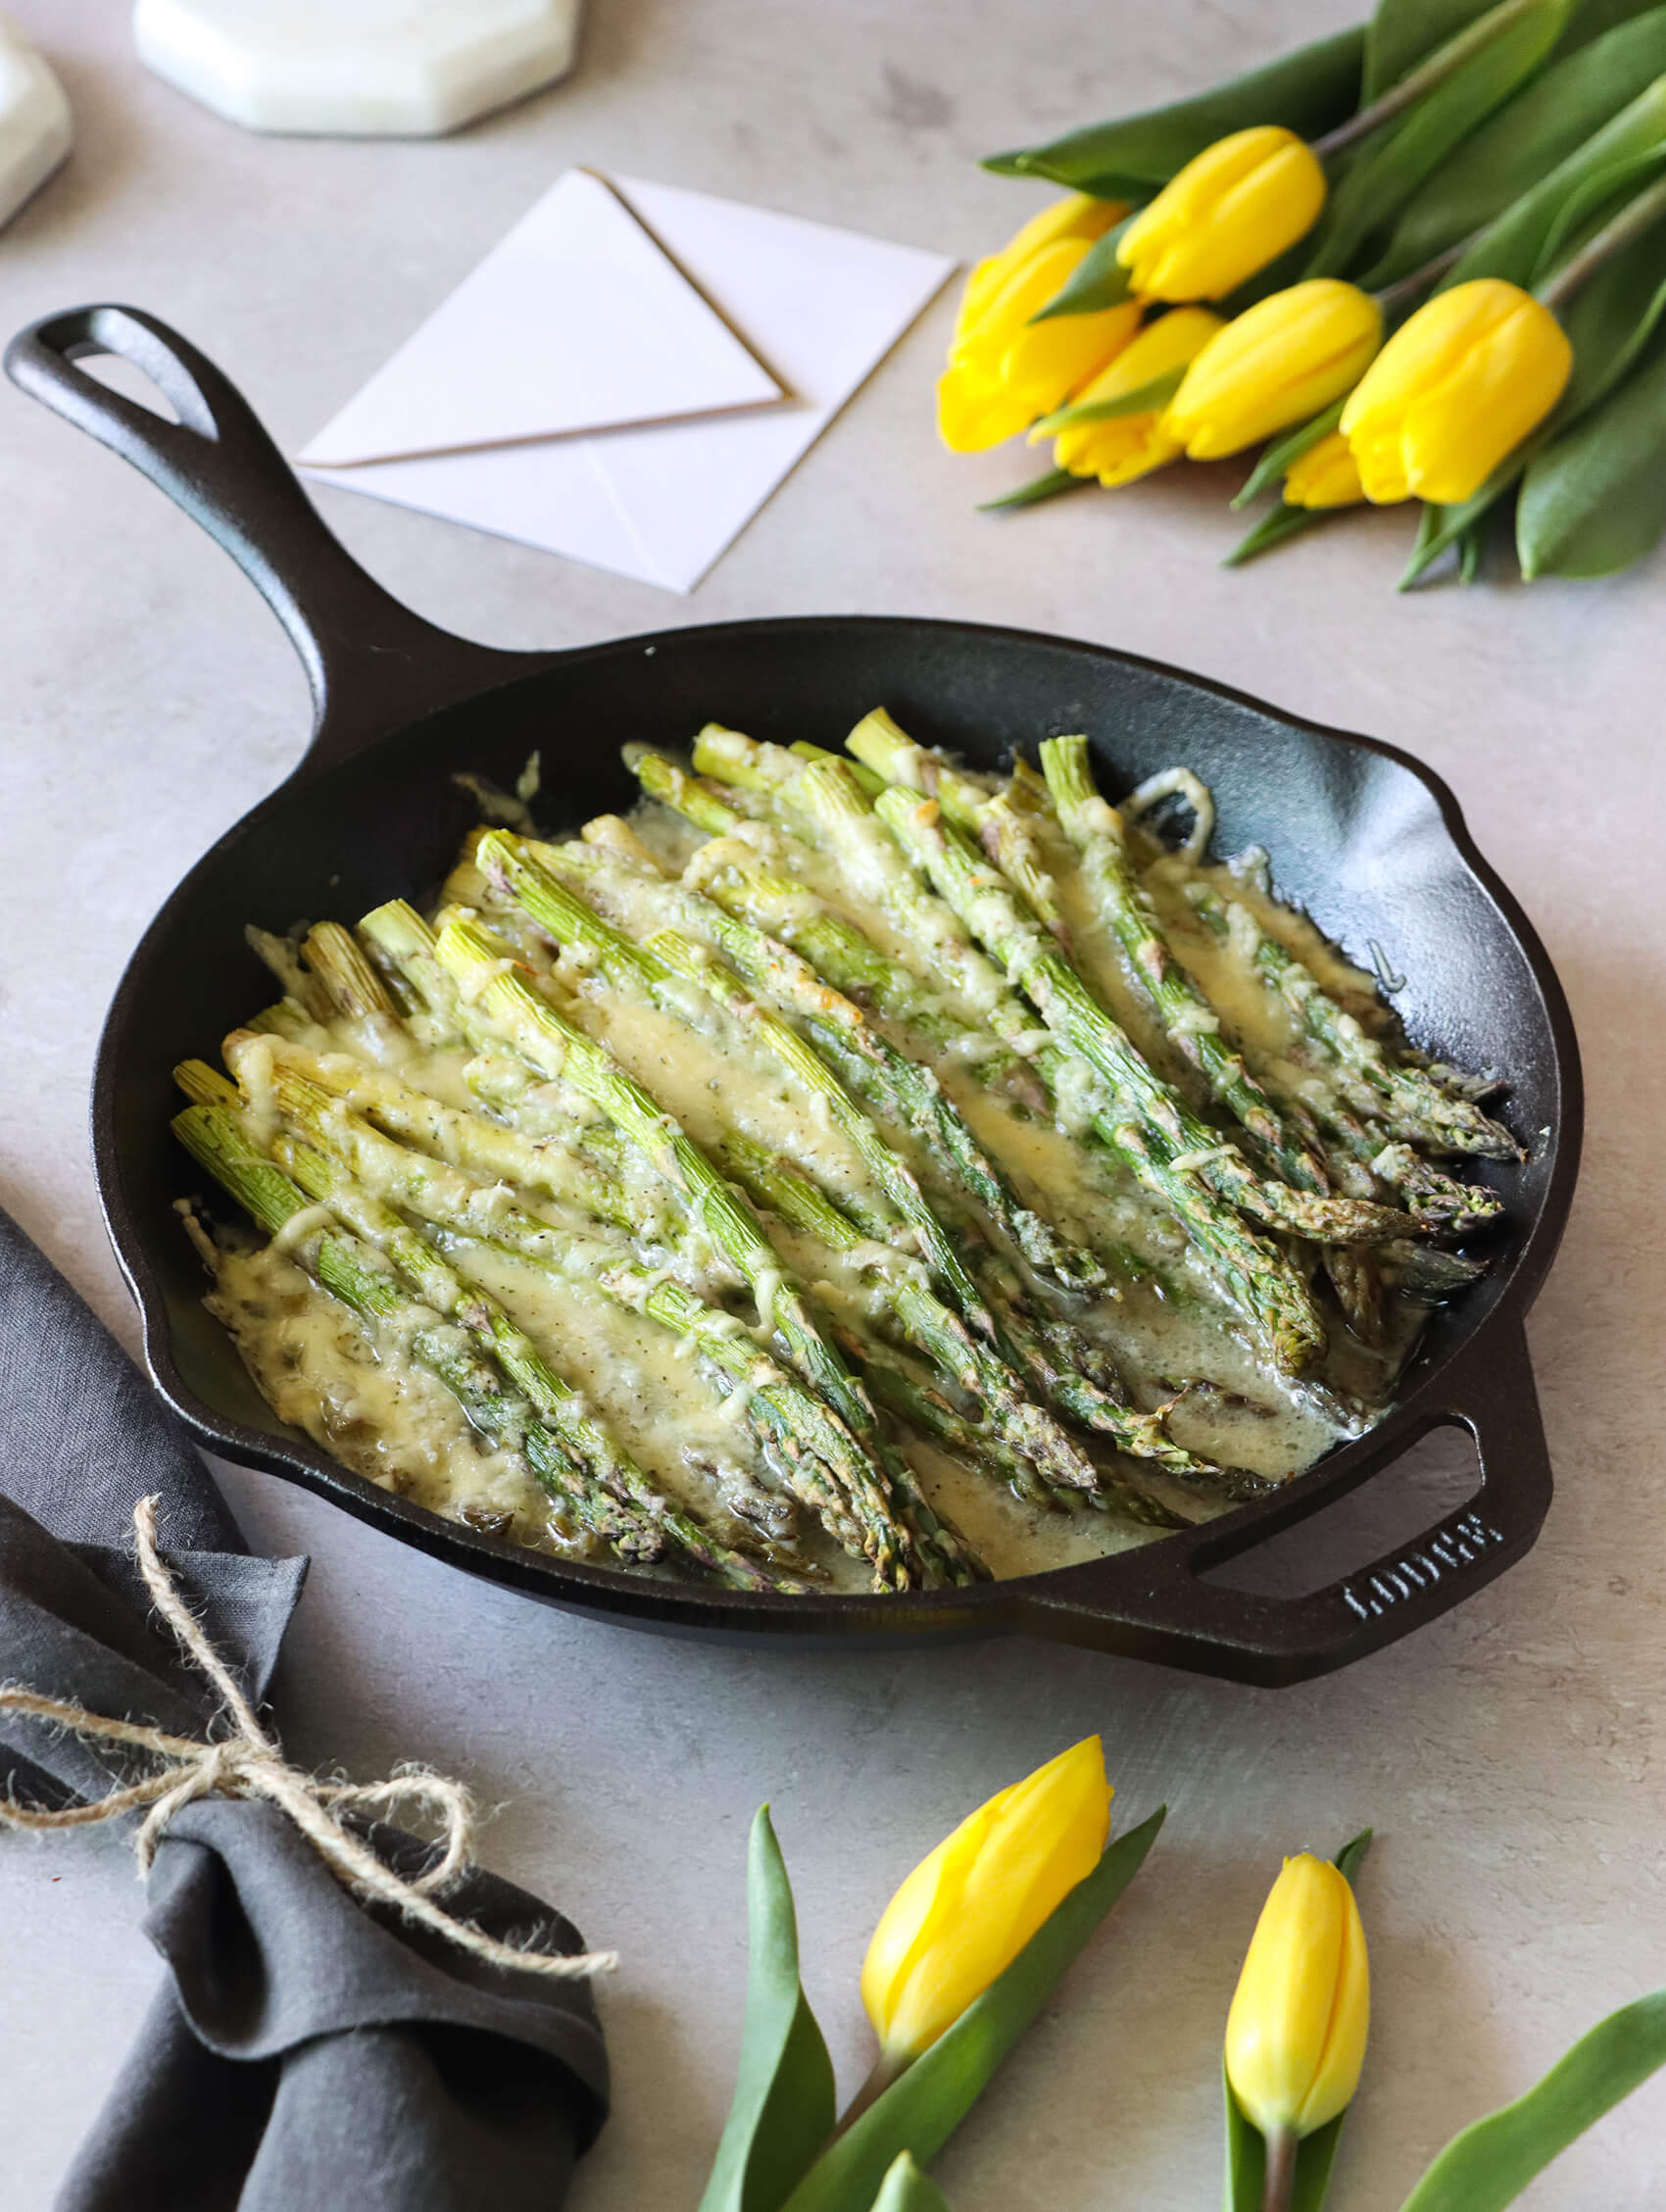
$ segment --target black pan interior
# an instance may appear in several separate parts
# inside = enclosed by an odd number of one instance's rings
[[[270,980],[241,940],[246,921],[279,930],[330,915],[348,920],[390,896],[430,897],[477,810],[453,779],[460,769],[511,785],[536,747],[544,764],[539,813],[552,831],[634,802],[618,750],[632,739],[678,748],[711,717],[768,739],[837,745],[862,712],[884,703],[912,734],[989,764],[1052,732],[1089,731],[1112,793],[1179,761],[1195,768],[1216,792],[1219,853],[1265,845],[1280,888],[1365,964],[1374,944],[1404,984],[1396,1001],[1417,1045],[1469,1068],[1508,1071],[1510,1122],[1533,1149],[1526,1166],[1492,1172],[1509,1198],[1509,1220],[1489,1278],[1433,1325],[1398,1412],[1373,1439],[1331,1455],[1305,1484],[1345,1488],[1412,1423],[1429,1389],[1503,1300],[1523,1306],[1549,1261],[1578,1153],[1577,1075],[1565,1009],[1531,929],[1473,853],[1448,794],[1390,749],[1318,730],[1213,687],[1121,655],[1023,633],[925,621],[835,617],[684,629],[542,661],[518,680],[423,721],[328,769],[303,769],[207,855],[151,927],[110,1014],[95,1100],[95,1137],[112,1232],[145,1312],[152,1371],[205,1441],[230,1455],[286,1472],[426,1548],[550,1598],[674,1629],[791,1630],[794,1601],[745,1598],[547,1562],[452,1528],[357,1480],[273,1418],[249,1382],[227,1338],[202,1311],[203,1277],[173,1209],[194,1175],[169,1135],[174,1061],[192,1053],[215,1058],[220,1036],[270,996]],[[1015,1584],[965,1597],[814,1601],[816,1637],[858,1625],[890,1635],[1010,1625]],[[1106,1598],[1150,1549],[1092,1570]]]

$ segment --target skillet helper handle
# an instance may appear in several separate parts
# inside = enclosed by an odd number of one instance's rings
[[[1310,1505],[1296,1496],[1285,1514],[1261,1518],[1237,1542],[1229,1519],[1216,1536],[1203,1529],[1189,1545],[1179,1536],[1126,1558],[1150,1561],[1151,1570],[1131,1601],[1117,1608],[1136,1633],[1131,1648],[1144,1644],[1151,1657],[1274,1687],[1337,1670],[1429,1623],[1515,1563],[1533,1545],[1548,1512],[1554,1483],[1522,1322],[1498,1316],[1470,1355],[1460,1360],[1420,1427],[1396,1445],[1363,1478],[1379,1473],[1426,1434],[1448,1425],[1468,1431],[1477,1449],[1481,1486],[1428,1531],[1317,1591],[1293,1598],[1237,1589],[1205,1578],[1209,1570],[1242,1555],[1334,1503],[1321,1493]],[[1060,1609],[1093,1612],[1092,1599],[1077,1608],[1066,1597]],[[1046,1632],[1044,1611],[1034,1625]]]
[[[137,308],[104,303],[53,314],[21,331],[5,349],[4,369],[18,386],[136,467],[227,550],[276,613],[306,667],[316,713],[307,765],[346,757],[375,736],[521,671],[522,658],[452,636],[410,612],[369,576],[332,535],[245,398],[215,365],[167,323]],[[117,355],[148,375],[179,417],[174,423],[87,374],[75,364],[89,355]]]

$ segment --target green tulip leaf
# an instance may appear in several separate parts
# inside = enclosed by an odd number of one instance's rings
[[[1523,576],[1597,577],[1619,571],[1649,553],[1666,532],[1666,347],[1657,342],[1641,368],[1605,402],[1532,460],[1525,473],[1516,517],[1517,553]]]
[[[826,2046],[800,1983],[796,1916],[788,1876],[765,1805],[759,1810],[751,1832],[748,1868],[749,1970],[744,2028],[734,2097],[699,2212],[777,2212],[832,2132],[837,2115],[834,2074]]]
[[[1260,2212],[1264,2181],[1265,2147],[1261,2134],[1245,2115],[1228,2079],[1223,2061],[1222,2077],[1226,2145],[1224,2212]]]
[[[978,513],[1000,513],[1019,510],[1045,502],[1059,495],[1086,488],[1097,481],[1094,477],[1079,475],[1061,468],[1053,468],[1001,498],[979,504]]]
[[[1160,1808],[1140,1826],[1110,1843],[1095,1870],[1070,1892],[1011,1964],[968,2009],[827,2148],[788,2200],[787,2212],[848,2212],[851,2206],[870,2205],[892,2164],[904,2149],[928,2165],[966,2114],[995,2072],[1045,2004],[1064,1973],[1139,1870],[1163,1822],[1166,1808]]]
[[[1381,0],[1367,33],[1362,102],[1375,101],[1486,14],[1492,0]],[[1577,0],[1555,53],[1559,61],[1645,11],[1656,0]]]
[[[1597,169],[1585,176],[1561,206],[1549,227],[1533,272],[1530,288],[1537,288],[1544,282],[1666,168],[1666,142]]]
[[[1525,2096],[1473,2125],[1445,2147],[1405,2201],[1401,2212],[1502,2212],[1566,2147],[1666,2063],[1666,1990],[1642,1997],[1608,2016],[1578,2042]]]
[[[1256,124],[1279,123],[1307,138],[1318,137],[1353,113],[1358,93],[1364,33],[1357,27],[1324,38],[1202,94],[1158,109],[1079,129],[1050,143],[991,157],[982,166],[999,173],[1039,176],[1102,197],[1147,197],[1218,137]]]
[[[1412,554],[1396,587],[1403,591],[1414,587],[1441,557],[1454,546],[1460,547],[1460,575],[1469,535],[1497,502],[1515,487],[1527,464],[1525,459],[1510,457],[1467,502],[1447,507],[1425,502]]]
[[[1573,366],[1568,384],[1546,427],[1553,434],[1570,425],[1613,389],[1636,364],[1666,310],[1666,220],[1661,220],[1626,248],[1606,261],[1559,313],[1573,350]]]
[[[1573,0],[1499,0],[1499,32],[1422,99],[1352,167],[1328,203],[1306,271],[1309,276],[1339,275],[1350,267],[1373,236],[1381,232],[1451,152],[1544,64],[1566,25]]]
[[[1361,280],[1368,289],[1379,289],[1417,270],[1490,224],[1579,152],[1583,145],[1666,72],[1666,6],[1655,6],[1588,46],[1554,61],[1452,152],[1407,202],[1380,259]]]
[[[1293,537],[1298,535],[1340,510],[1317,510],[1281,503],[1271,509],[1223,560],[1222,565],[1230,568],[1244,565]]]
[[[1473,534],[1496,504],[1514,489],[1533,457],[1549,436],[1549,425],[1543,425],[1511,453],[1466,502],[1449,506],[1424,503],[1412,556],[1398,582],[1399,590],[1412,588],[1443,554],[1456,545],[1460,550],[1460,578],[1466,565],[1472,577],[1478,556],[1468,550]]]
[[[942,2192],[906,2151],[900,2154],[887,2173],[884,2184],[872,2207],[872,2212],[949,2212],[948,2202]]]
[[[1345,2111],[1301,2141],[1298,2152],[1289,2212],[1322,2212],[1328,2192],[1339,2138],[1347,2116]]]
[[[1243,2112],[1223,2069],[1223,2091],[1226,2125],[1226,2175],[1224,2198],[1225,2212],[1260,2212],[1265,2174],[1265,2143],[1260,2133]],[[1298,2148],[1289,2212],[1323,2212],[1345,2113],[1302,2140]]]
[[[1365,54],[1361,91],[1361,105],[1372,103],[1489,11],[1491,0],[1381,0],[1365,32]]]
[[[1117,246],[1133,218],[1132,214],[1096,239],[1063,287],[1030,320],[1032,323],[1060,316],[1099,312],[1123,304],[1130,298],[1129,273],[1116,259]]]
[[[1356,1887],[1356,1877],[1374,1839],[1374,1829],[1367,1827],[1343,1846],[1336,1855],[1333,1862],[1352,1887]]]
[[[1244,486],[1231,502],[1234,511],[1245,508],[1275,482],[1282,479],[1294,463],[1337,428],[1346,403],[1346,395],[1308,422],[1290,432],[1264,450]]]
[[[1050,435],[1066,427],[1150,414],[1164,408],[1180,387],[1188,370],[1182,364],[1118,396],[1067,405],[1045,418],[1035,427]]]
[[[1473,242],[1443,280],[1440,289],[1488,275],[1528,286],[1562,207],[1590,178],[1666,143],[1666,77],[1664,74],[1576,151],[1513,204]]]

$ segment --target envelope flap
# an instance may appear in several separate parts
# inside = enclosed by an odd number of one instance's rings
[[[578,169],[562,178],[314,440],[300,459],[308,466],[338,467],[482,448],[765,406],[784,397],[783,388],[603,178]]]

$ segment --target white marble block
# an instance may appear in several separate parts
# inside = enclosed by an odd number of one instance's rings
[[[582,0],[136,0],[133,24],[137,55],[155,73],[223,117],[258,131],[347,136],[431,136],[453,131],[564,75],[574,57]]]
[[[59,167],[71,150],[73,130],[70,106],[60,82],[42,56],[29,45],[6,17],[0,15],[0,224],[4,224]]]

